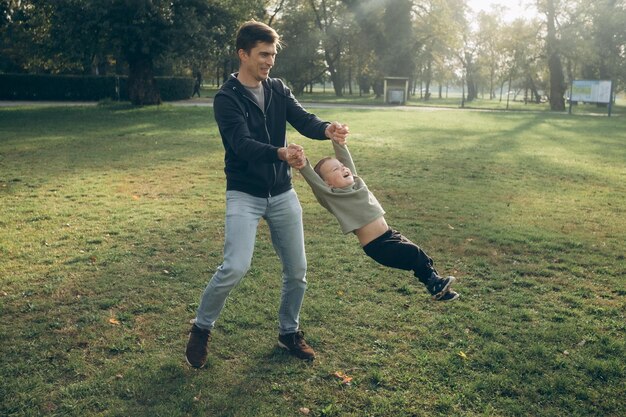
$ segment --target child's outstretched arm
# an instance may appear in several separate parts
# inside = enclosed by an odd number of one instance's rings
[[[330,188],[322,178],[315,172],[308,159],[305,158],[304,162],[301,166],[293,168],[297,168],[300,172],[305,180],[307,182],[314,192],[331,192]]]
[[[332,140],[333,146],[335,153],[336,158],[345,166],[350,169],[353,175],[357,175],[356,167],[355,166],[350,153],[344,139],[343,144],[338,141]]]

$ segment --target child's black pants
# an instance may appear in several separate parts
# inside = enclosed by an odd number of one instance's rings
[[[398,232],[390,228],[389,230],[363,247],[366,254],[377,262],[385,266],[391,267],[404,270],[413,270],[414,274],[421,282],[426,283],[430,279],[432,272],[436,272],[433,267],[433,261],[421,248]]]

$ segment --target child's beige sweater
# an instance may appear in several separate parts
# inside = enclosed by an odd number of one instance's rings
[[[354,182],[351,186],[343,188],[334,188],[325,183],[315,172],[307,159],[306,166],[299,170],[311,188],[318,202],[336,217],[344,234],[354,231],[370,223],[385,214],[385,212],[375,197],[361,178],[357,176],[356,170],[347,146],[338,144],[333,141],[336,158],[352,171]]]

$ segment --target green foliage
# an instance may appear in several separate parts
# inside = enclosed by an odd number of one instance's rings
[[[96,101],[108,98],[128,101],[127,76],[70,76],[48,75],[10,74],[0,74],[0,99],[9,100],[62,100]],[[167,101],[180,100],[190,98],[194,82],[193,78],[185,77],[156,77],[158,87],[162,98]]]
[[[189,77],[155,77],[160,93],[162,99],[166,101],[172,101],[190,98],[193,89],[194,79]]]
[[[623,236],[626,232],[623,135],[626,119],[561,114],[415,110],[319,109],[320,117],[350,124],[350,146],[359,171],[387,211],[387,222],[423,247],[435,260],[438,270],[457,275],[461,300],[444,305],[431,302],[422,285],[406,272],[381,267],[365,256],[354,236],[343,236],[333,218],[320,207],[298,173],[293,180],[304,210],[309,286],[302,311],[303,330],[320,357],[314,363],[303,363],[276,348],[276,318],[280,294],[280,269],[265,222],[260,224],[251,271],[230,296],[211,341],[208,369],[192,371],[183,360],[188,328],[202,290],[222,258],[224,202],[223,148],[210,108],[169,106],[134,108],[114,105],[73,108],[0,108],[0,352],[0,415],[293,416],[308,407],[312,416],[619,416],[624,414],[625,297]],[[302,144],[312,161],[330,153],[329,143],[303,139],[290,130],[289,141]],[[353,378],[349,385],[335,376],[336,371]]]
[[[291,87],[294,94],[301,95],[306,86],[321,79],[326,70],[326,66],[323,61],[323,53],[318,49],[322,38],[315,26],[311,17],[313,13],[309,6],[296,6],[288,9],[284,17],[277,22],[277,29],[285,45],[281,50],[272,76],[283,78]]]

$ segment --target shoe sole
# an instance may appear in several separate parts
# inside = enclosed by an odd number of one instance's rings
[[[200,366],[196,366],[190,363],[190,362],[186,356],[185,354],[185,360],[187,364],[191,367],[195,369],[203,369],[206,364],[206,363]]]
[[[448,302],[456,300],[460,297],[460,294],[459,294],[455,292],[454,291],[454,296],[453,294],[452,298],[444,299],[445,295],[445,294],[440,298],[436,301]],[[449,291],[448,293],[450,293]]]
[[[455,277],[449,277],[448,283],[446,285],[439,293],[433,295],[432,298],[434,300],[438,300],[440,299],[449,291],[450,287],[455,280]]]

